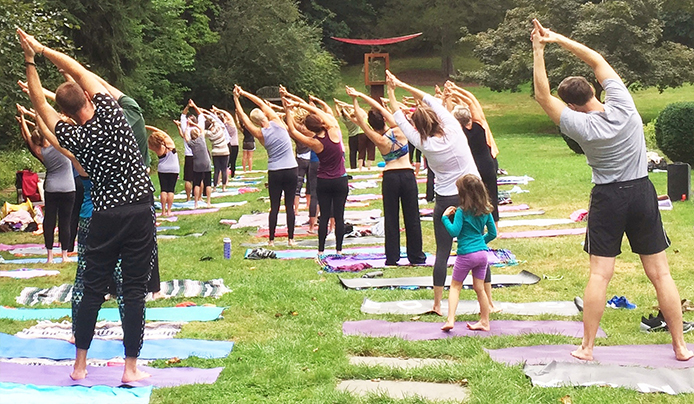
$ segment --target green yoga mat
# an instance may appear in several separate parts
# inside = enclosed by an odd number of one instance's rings
[[[212,321],[220,318],[224,307],[219,307],[192,306],[194,307],[180,307],[146,308],[146,320],[151,321],[183,321],[187,322],[196,321]],[[15,309],[0,307],[0,318],[9,319],[20,321],[36,320],[59,319],[65,317],[71,317],[72,313],[72,309],[27,309],[23,308]],[[120,316],[117,308],[102,308],[99,312],[98,320],[106,321],[120,321]]]

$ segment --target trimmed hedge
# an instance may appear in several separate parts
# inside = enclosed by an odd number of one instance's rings
[[[694,102],[680,102],[667,105],[660,113],[655,124],[655,129],[656,141],[659,149],[673,162],[683,162],[694,166]]]

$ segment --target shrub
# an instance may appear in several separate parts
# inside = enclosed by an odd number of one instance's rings
[[[671,104],[665,107],[660,113],[655,124],[655,135],[658,148],[671,160],[675,162],[684,162],[694,166],[694,102],[681,102]]]

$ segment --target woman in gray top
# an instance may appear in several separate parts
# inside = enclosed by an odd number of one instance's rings
[[[75,186],[70,159],[50,145],[41,131],[41,121],[37,129],[30,131],[23,113],[18,117],[23,138],[34,155],[44,164],[46,171],[44,186],[44,208],[43,233],[45,246],[47,250],[47,263],[53,263],[53,253],[54,233],[57,219],[58,225],[59,239],[62,251],[62,260],[66,262],[71,238],[70,231],[71,216],[75,195]]]
[[[294,205],[294,196],[297,185],[297,163],[289,134],[285,124],[274,110],[258,97],[243,90],[238,86],[234,87],[234,99],[237,113],[243,124],[258,141],[266,148],[268,156],[268,187],[271,205],[271,209],[269,217],[269,246],[274,245],[275,232],[282,194],[284,193],[288,233],[288,246],[295,246],[294,237],[295,218]],[[259,106],[250,112],[250,118],[245,114],[239,100],[239,96],[244,96]]]

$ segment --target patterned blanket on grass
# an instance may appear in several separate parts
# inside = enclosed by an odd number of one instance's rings
[[[209,297],[218,298],[231,291],[224,284],[223,279],[215,279],[208,281],[182,280],[173,280],[160,283],[162,297],[166,298],[179,297]],[[39,304],[66,303],[71,301],[73,284],[64,284],[62,285],[44,289],[33,287],[25,287],[16,299],[17,304],[33,306]]]
[[[59,339],[67,341],[72,338],[72,325],[71,321],[54,322],[47,320],[42,320],[33,326],[17,333],[17,337],[30,339],[37,338]],[[144,337],[145,340],[161,339],[173,339],[180,331],[182,326],[186,322],[150,322],[145,324]],[[94,338],[108,340],[123,340],[123,330],[120,322],[113,322],[101,321],[96,323]]]

